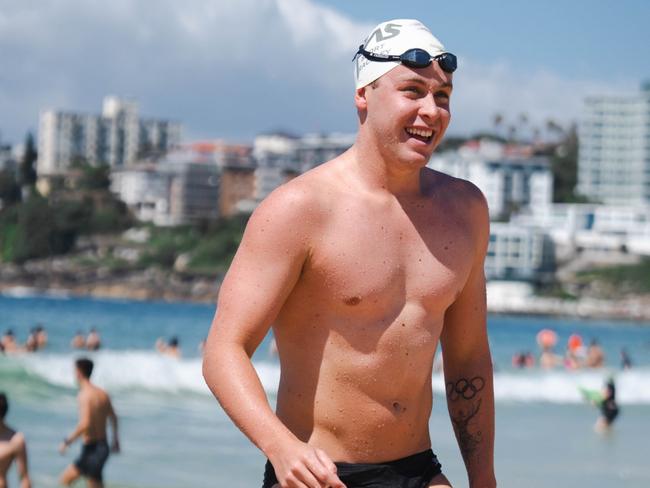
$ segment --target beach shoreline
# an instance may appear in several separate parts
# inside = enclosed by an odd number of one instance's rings
[[[0,264],[0,294],[16,297],[38,295],[62,298],[71,297],[88,297],[100,299],[125,299],[139,301],[155,301],[201,303],[207,304],[215,303],[223,276],[205,276],[153,267],[141,270],[112,269],[104,267],[89,267],[64,265],[55,259],[23,264]],[[603,299],[588,297],[571,300],[530,295],[506,295],[506,299],[492,295],[488,286],[488,312],[495,314],[547,316],[552,317],[576,317],[588,319],[607,319],[646,322],[650,322],[650,295],[630,295],[620,299]]]

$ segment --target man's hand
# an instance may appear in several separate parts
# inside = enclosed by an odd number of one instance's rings
[[[336,466],[325,452],[320,449],[312,447],[305,443],[298,441],[284,449],[279,449],[275,455],[270,456],[270,460],[274,468],[280,488],[346,488],[336,474]]]
[[[112,444],[111,447],[111,452],[116,454],[120,452],[120,445],[118,440],[116,439],[114,439]]]
[[[58,450],[61,455],[64,455],[68,446],[67,441],[65,440],[60,443]]]

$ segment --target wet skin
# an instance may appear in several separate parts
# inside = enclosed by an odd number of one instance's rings
[[[377,462],[400,458],[428,448],[430,444],[427,425],[432,403],[431,376],[433,360],[443,324],[445,310],[454,301],[470,271],[471,261],[462,258],[472,251],[473,236],[459,209],[448,203],[445,195],[447,186],[463,186],[438,173],[425,171],[425,195],[414,198],[368,195],[351,185],[341,188],[345,162],[339,161],[312,174],[312,184],[320,186],[323,200],[319,206],[327,209],[314,247],[302,268],[300,276],[278,315],[274,328],[282,369],[277,408],[277,415],[300,439],[321,447],[336,460],[355,462]],[[326,184],[329,172],[337,174],[336,184]]]

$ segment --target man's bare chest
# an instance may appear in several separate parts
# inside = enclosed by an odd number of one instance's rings
[[[447,216],[433,218],[426,215],[397,215],[393,213],[365,215],[351,212],[329,225],[314,247],[307,270],[309,282],[316,286],[338,306],[364,308],[411,302],[431,309],[444,309],[453,301],[465,282],[471,268],[474,246],[470,232],[462,224]]]

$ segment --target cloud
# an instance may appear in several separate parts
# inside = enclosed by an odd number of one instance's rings
[[[99,113],[103,96],[110,94],[138,99],[142,116],[169,118],[183,122],[187,137],[249,138],[261,131],[282,127],[299,133],[317,131],[355,131],[357,118],[353,106],[352,54],[375,22],[361,23],[313,0],[159,0],[152,2],[141,0],[0,0],[0,48],[2,64],[0,71],[0,129],[5,140],[20,141],[27,129],[37,130],[39,110],[50,108]],[[518,74],[506,64],[487,65],[465,60],[457,76],[452,131],[463,132],[489,127],[494,112],[519,113],[574,117],[579,110],[581,93],[596,86],[588,82],[574,82],[550,73]]]

